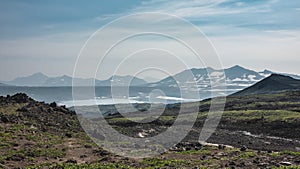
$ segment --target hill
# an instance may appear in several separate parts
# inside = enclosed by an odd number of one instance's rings
[[[208,141],[216,144],[200,143],[192,140],[199,137],[199,132],[207,115],[207,108],[209,108],[209,101],[200,102],[200,111],[194,128],[186,139],[168,151],[158,156],[141,159],[131,159],[112,154],[96,146],[81,128],[74,112],[70,111],[63,106],[58,106],[54,103],[48,104],[36,101],[23,94],[17,94],[12,96],[0,97],[0,168],[125,168],[194,168],[198,167],[219,168],[238,168],[247,167],[251,168],[280,167],[288,166],[292,168],[300,165],[300,153],[295,151],[295,147],[300,147],[299,143],[293,140],[299,138],[299,130],[300,92],[290,92],[277,94],[263,95],[250,97],[234,96],[229,97],[222,120],[216,132]],[[141,132],[147,137],[154,136],[160,127],[167,128],[176,117],[177,105],[168,105],[165,112],[158,120],[148,124],[134,123],[129,119],[120,117],[105,119],[112,127],[121,133],[137,138]],[[197,103],[188,103],[184,106],[190,106]],[[260,132],[271,135],[260,136]],[[225,146],[224,144],[233,146]]]
[[[69,160],[71,163],[75,161],[85,161],[87,155],[90,161],[98,159],[103,151],[94,145],[94,144],[87,136],[82,129],[77,119],[75,112],[70,111],[63,106],[57,106],[56,103],[47,104],[42,102],[38,102],[30,98],[24,94],[20,93],[15,95],[6,97],[0,96],[0,168],[13,168],[24,167],[45,162],[55,163],[59,159],[65,162]]]
[[[299,90],[300,90],[300,80],[298,80],[288,76],[276,74],[272,74],[272,75],[266,78],[247,88],[232,95],[245,95],[258,94],[275,93],[284,91]]]

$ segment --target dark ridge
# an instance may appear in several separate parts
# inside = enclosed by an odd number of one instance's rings
[[[233,94],[232,96],[250,95],[253,94],[267,94],[276,93],[284,91],[291,91],[300,90],[300,81],[288,76],[277,74],[273,74],[268,77],[247,88],[243,90]]]
[[[0,96],[0,102],[2,106],[2,104],[11,103],[26,103],[33,102],[34,100],[26,95],[25,93],[18,93],[12,96],[8,95],[6,97],[4,96]]]
[[[19,124],[29,125],[29,126],[33,125],[37,128],[43,131],[50,131],[55,134],[62,133],[69,130],[72,131],[80,131],[82,130],[77,120],[76,113],[73,111],[68,110],[65,106],[59,106],[55,103],[51,103],[49,104],[42,102],[35,101],[24,93],[18,93],[12,96],[8,95],[6,96],[0,96],[0,106],[9,108],[12,110],[5,113],[1,113],[1,119],[6,119],[5,121],[12,123]]]

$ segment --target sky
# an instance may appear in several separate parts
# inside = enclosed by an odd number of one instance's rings
[[[0,80],[9,80],[22,76],[26,76],[40,71],[48,76],[73,75],[74,69],[79,53],[91,35],[98,30],[117,19],[129,15],[150,12],[161,13],[184,19],[192,24],[204,34],[219,57],[220,65],[224,68],[236,65],[259,71],[266,69],[278,72],[300,74],[299,64],[300,60],[300,0],[294,0],[187,0],[183,1],[179,0],[151,0],[147,1],[135,0],[117,0],[103,1],[93,0],[89,1],[77,0],[70,1],[50,0],[36,1],[30,0],[26,1],[20,0],[0,0]],[[119,45],[96,70],[90,70],[90,65],[100,60],[90,60],[82,64],[86,66],[79,76],[88,78],[94,74],[100,79],[107,79],[113,72],[121,75],[134,74],[143,78],[149,77],[158,79],[168,75],[176,73],[186,68],[207,66],[218,67],[219,64],[214,64],[214,59],[208,60],[204,65],[194,61],[185,49],[171,39],[152,35],[141,37],[136,37]],[[139,20],[123,22],[112,25],[108,34],[101,36],[99,43],[99,50],[105,50],[104,46],[112,39],[116,38],[125,32],[129,32],[138,28],[148,30],[144,27],[151,22],[154,28],[159,27],[161,31],[169,30],[170,34],[180,32],[181,38],[195,41],[204,37],[190,33],[184,25],[172,23],[159,17],[143,17]],[[155,68],[148,72],[142,68],[147,67]],[[116,67],[121,64],[120,69],[116,72]],[[128,59],[129,54],[134,55]],[[150,48],[154,50],[142,50]]]

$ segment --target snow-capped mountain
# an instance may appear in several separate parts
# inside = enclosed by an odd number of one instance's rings
[[[212,76],[223,76],[223,74],[222,70],[217,70],[209,67],[207,68],[203,68],[195,69],[195,68],[188,70],[183,71],[173,76],[168,77],[156,83],[151,84],[154,86],[161,86],[159,85],[168,86],[172,85],[175,81],[176,78],[178,82],[183,82],[190,83],[195,82],[200,85],[202,84],[206,84],[210,83],[210,80]],[[243,85],[241,86],[252,84],[258,81],[271,74],[261,74],[252,70],[246,69],[242,67],[238,66],[234,66],[232,67],[224,70],[225,75],[226,79],[226,83],[229,85]],[[187,80],[187,77],[192,77],[188,74],[190,74],[191,73],[193,74],[193,78],[188,78]]]
[[[130,76],[119,76],[115,75],[106,80],[97,80],[96,82],[96,86],[138,86],[147,84],[147,82],[146,81],[136,77]]]
[[[226,84],[228,89],[230,89],[235,90],[233,89],[239,90],[254,84],[255,83],[270,75],[272,73],[261,74],[252,70],[244,68],[240,66],[237,65],[226,69],[224,69],[224,72],[226,76]]]
[[[173,76],[170,76],[155,83],[148,84],[150,85],[148,86],[155,87],[163,86],[168,87],[179,87],[178,84],[180,84],[180,87],[183,89],[187,88],[187,90],[193,89],[197,89],[201,92],[209,92],[213,90],[219,90],[221,92],[225,92],[224,88],[220,89],[214,86],[212,89],[211,84],[211,80],[216,79],[221,79],[225,80],[226,88],[226,94],[230,94],[234,92],[238,91],[250,86],[267,77],[276,72],[274,72],[267,70],[261,72],[257,72],[237,65],[223,70],[225,71],[214,69],[210,67],[204,68],[185,70]],[[276,73],[278,74],[287,75],[300,80],[300,76],[283,73]],[[191,72],[194,76],[189,76]]]
[[[70,86],[72,83],[72,77],[65,75],[58,77],[49,77],[43,84],[43,86]]]

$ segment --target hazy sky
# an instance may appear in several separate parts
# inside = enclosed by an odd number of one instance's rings
[[[300,60],[300,0],[294,0],[184,0],[174,0],[170,1],[164,0],[153,0],[147,1],[133,0],[129,1],[119,0],[100,1],[96,0],[86,1],[75,0],[71,1],[51,0],[36,1],[30,0],[0,0],[0,80],[10,80],[16,77],[28,75],[37,72],[41,72],[51,76],[56,76],[65,74],[72,75],[76,59],[81,48],[89,37],[98,29],[117,18],[130,14],[144,12],[162,12],[182,17],[197,26],[207,36],[214,46],[224,67],[229,67],[237,64],[255,70],[269,69],[274,71],[300,74],[299,64]],[[136,58],[132,63],[132,67],[141,63],[150,63],[154,61],[167,62],[164,66],[172,73],[178,72],[183,67],[177,66],[177,59],[170,59],[164,51],[159,53],[157,50],[140,59]],[[173,52],[177,53],[182,60],[190,60],[175,45],[158,38],[149,38],[159,45],[169,45],[174,47]],[[135,27],[139,23],[133,23],[129,25],[119,25],[119,31],[125,31],[127,26]],[[135,39],[136,45],[142,45],[148,43],[146,39]],[[128,67],[119,73],[123,75],[132,73]],[[142,76],[152,76],[159,78],[164,75],[146,73]],[[103,74],[99,76],[105,79],[109,76],[103,67]],[[114,54],[121,58],[124,53],[120,50]],[[178,28],[169,31],[186,31]],[[204,65],[191,65],[195,67],[201,67]],[[190,36],[187,32],[186,36]]]

